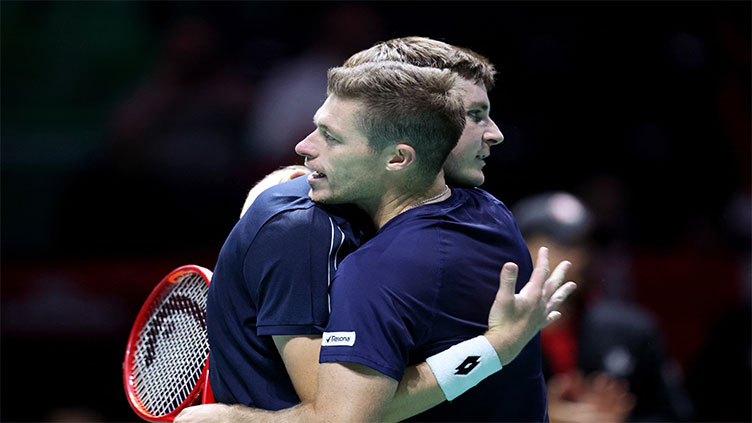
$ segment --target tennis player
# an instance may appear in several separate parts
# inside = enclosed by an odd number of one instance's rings
[[[323,202],[351,202],[366,210],[379,231],[376,237],[342,263],[332,288],[332,315],[329,328],[361,329],[325,332],[321,357],[320,384],[314,400],[280,414],[264,414],[268,417],[292,417],[354,420],[381,418],[409,361],[442,349],[486,327],[485,314],[493,301],[496,284],[494,275],[490,286],[487,271],[493,260],[522,262],[523,272],[530,274],[531,261],[507,210],[499,202],[480,190],[448,190],[438,170],[460,131],[446,131],[447,114],[439,118],[404,107],[405,99],[422,97],[408,90],[384,93],[384,87],[396,82],[387,78],[417,72],[406,65],[366,64],[347,70],[337,69],[330,76],[330,97],[317,114],[317,130],[298,145],[298,152],[307,157],[308,166],[320,170],[308,177],[311,199]],[[559,289],[567,263],[562,264],[542,289],[547,272],[541,268],[518,298],[513,294],[517,267],[507,264],[501,276],[506,295],[500,294],[501,303],[507,306],[500,325],[493,325],[488,339],[502,339],[490,353],[506,365],[548,319],[557,317],[554,309],[574,286],[568,283]],[[481,349],[490,345],[484,340],[474,354],[461,353],[458,367],[451,354],[428,357],[447,398],[452,399],[457,390],[451,386],[456,375],[465,376],[491,362]],[[523,410],[523,414],[511,414],[513,419],[524,419],[524,409],[536,421],[545,417],[545,390],[539,377],[539,351],[537,375],[521,373],[512,377],[520,394],[510,391],[508,410]],[[206,411],[213,420],[221,417],[214,413],[233,410],[260,417],[247,409],[217,406],[185,412],[186,422]],[[318,414],[332,403],[331,377],[349,388],[340,394],[332,413]],[[458,283],[458,266],[447,266],[446,259],[456,257],[474,265],[459,271],[466,281],[476,281],[475,285]],[[385,274],[384,283],[363,283],[376,275],[374,268]],[[480,407],[498,409],[487,416],[505,414],[495,400]],[[454,362],[446,380],[442,380],[441,363]],[[428,102],[428,111],[452,101],[434,99]],[[468,304],[467,299],[478,300],[479,294],[487,294],[488,304]],[[351,400],[366,392],[377,394],[364,403]],[[385,242],[396,247],[395,254],[385,254],[390,248],[372,250]],[[436,242],[443,231],[458,243]],[[385,116],[372,117],[385,103],[390,106]],[[418,254],[424,241],[436,254]],[[465,111],[460,102],[458,127],[461,131]],[[462,414],[462,418],[475,419],[489,410],[481,410],[481,414]],[[360,286],[364,291],[354,296],[348,290]],[[423,81],[407,88],[432,86]],[[378,324],[382,311],[387,319],[385,325]],[[371,124],[370,132],[365,136],[362,127]],[[546,264],[545,251],[541,252],[540,264]],[[376,291],[362,296],[370,285]],[[413,118],[406,124],[402,121],[413,112]],[[475,209],[478,219],[467,219]],[[439,140],[445,141],[439,146],[427,144]],[[483,319],[477,319],[477,310],[482,310]],[[530,380],[514,380],[522,375]],[[372,144],[381,137],[382,145]],[[390,311],[396,320],[387,317]]]

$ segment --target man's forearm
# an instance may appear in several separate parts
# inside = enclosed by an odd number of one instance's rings
[[[290,422],[294,423],[299,422],[324,422],[325,420],[316,414],[314,408],[313,403],[302,403],[287,409],[277,411],[273,411],[249,408],[241,405],[234,405],[230,406],[230,421],[240,423],[271,423]]]
[[[258,423],[309,422],[326,421],[322,418],[318,418],[311,403],[301,403],[291,408],[278,411],[273,411],[251,408],[239,404],[231,405],[219,404],[208,404],[186,408],[175,418],[174,423]]]
[[[254,422],[270,423],[283,422],[353,422],[382,421],[387,405],[397,390],[397,381],[365,366],[353,363],[323,363],[319,368],[319,382],[315,400],[307,401],[288,409],[277,411],[268,411],[253,409],[241,405],[207,404],[187,408],[176,418],[175,423]]]
[[[429,409],[445,401],[445,396],[428,364],[424,362],[416,366],[408,367],[383,418],[384,422],[395,422],[404,420]]]

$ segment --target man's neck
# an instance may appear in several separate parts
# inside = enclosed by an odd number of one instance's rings
[[[387,189],[377,202],[372,205],[361,205],[360,207],[370,215],[377,231],[391,219],[413,208],[427,204],[431,204],[445,200],[452,195],[446,184],[442,173],[436,177],[436,179],[427,187],[416,191],[409,188],[409,183],[402,186],[394,186]]]

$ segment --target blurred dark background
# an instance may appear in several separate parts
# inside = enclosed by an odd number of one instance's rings
[[[311,116],[324,99],[325,70],[379,40],[420,34],[476,50],[490,58],[500,69],[496,88],[490,93],[493,117],[507,137],[487,161],[485,189],[509,205],[540,191],[564,190],[578,194],[595,211],[597,253],[592,276],[601,295],[635,301],[655,315],[690,387],[697,421],[750,419],[750,224],[751,218],[750,65],[750,2],[354,2],[0,2],[0,84],[2,288],[1,417],[3,421],[136,421],[122,390],[121,367],[128,330],[143,300],[160,277],[179,265],[193,263],[212,268],[222,243],[236,221],[247,190],[266,172],[298,161],[292,146],[312,129]]]

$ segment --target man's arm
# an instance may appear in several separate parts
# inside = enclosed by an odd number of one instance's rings
[[[363,365],[352,363],[323,363],[319,368],[319,386],[315,399],[284,410],[271,411],[249,408],[241,405],[209,404],[187,408],[173,421],[176,423],[209,423],[222,422],[231,423],[312,422],[316,423],[381,421],[382,416],[397,387],[397,381]]]
[[[424,362],[418,365],[408,367],[402,380],[399,384],[393,399],[389,404],[381,421],[392,422],[406,419],[429,409],[439,404],[445,400],[445,396],[428,364]],[[317,390],[317,373],[319,366],[318,359],[321,346],[321,336],[273,336],[275,343],[285,364],[287,371],[302,402],[313,401]],[[365,365],[359,367],[368,369]]]
[[[319,365],[318,359],[321,346],[321,335],[274,335],[273,339],[283,361],[298,396],[302,402],[313,401],[317,390],[317,377]]]
[[[425,396],[435,400],[437,392],[443,392],[431,371],[425,372],[426,363],[413,367],[415,374],[408,369],[398,391],[396,381],[365,366],[347,363],[324,363],[319,366],[317,391],[314,398],[292,408],[275,412],[253,409],[239,405],[210,404],[187,408],[176,418],[175,423],[198,422],[237,422],[254,421],[258,422],[317,421],[365,421],[406,418],[404,411],[413,406],[411,395]],[[489,316],[489,329],[484,336],[489,340],[504,365],[512,361],[539,330],[560,317],[559,306],[576,287],[572,281],[562,284],[570,263],[564,261],[550,274],[548,262],[548,250],[541,247],[531,279],[517,295],[514,290],[517,274],[517,265],[506,263],[500,275],[500,286]],[[390,407],[390,401],[396,391],[399,395],[394,400],[403,402],[401,411]],[[435,405],[443,401],[443,394]]]

